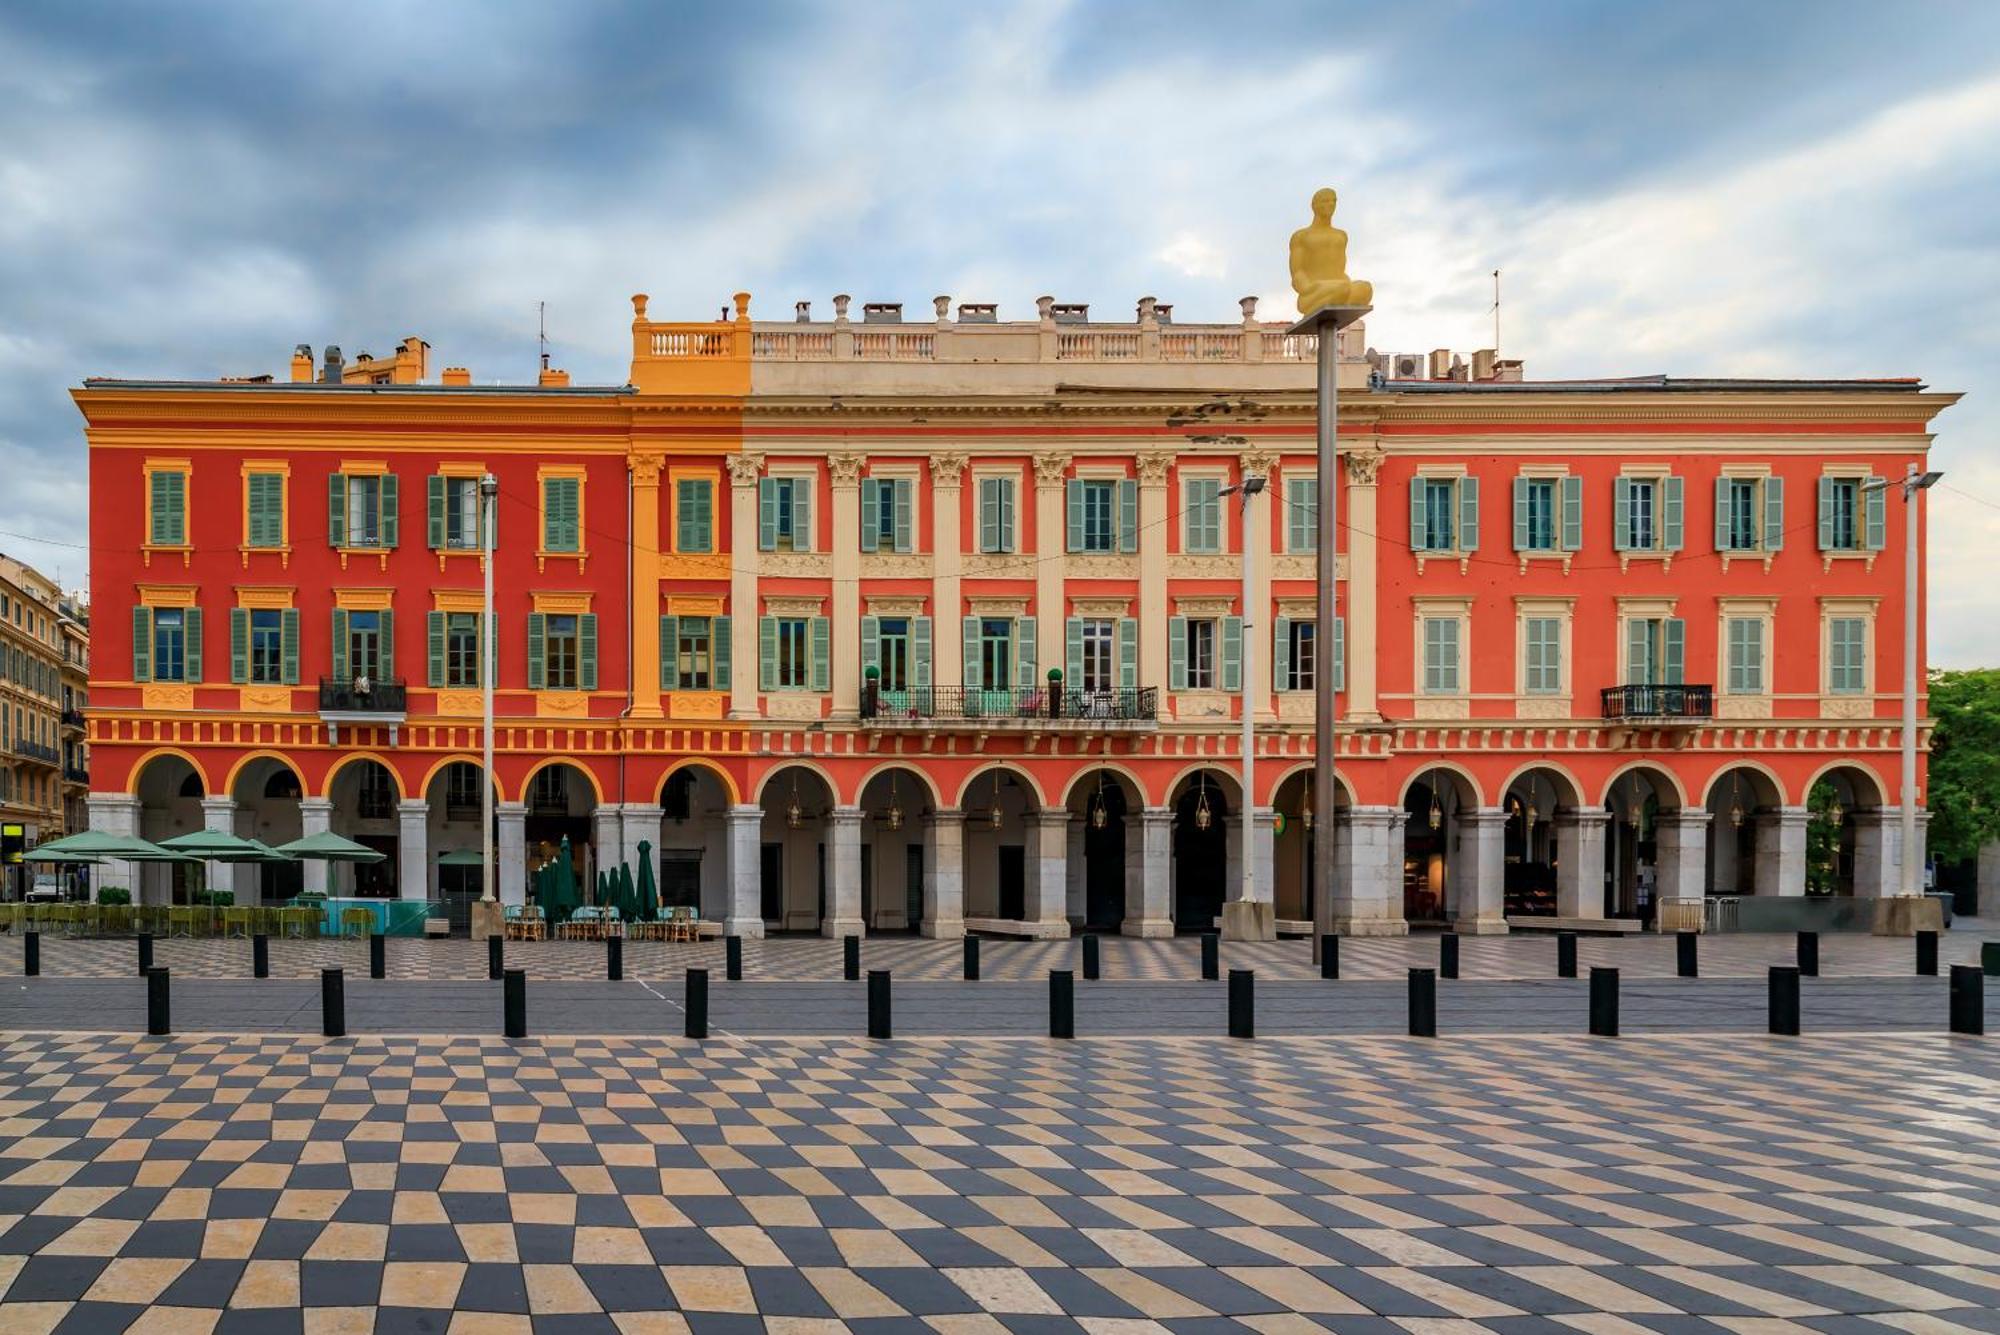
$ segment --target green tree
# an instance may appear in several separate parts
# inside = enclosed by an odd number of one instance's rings
[[[2000,838],[2000,669],[1932,672],[1929,678],[1929,706],[1934,722],[1929,758],[1927,805],[1932,817],[1928,830],[1928,850],[1942,862],[1974,858],[1983,844]]]
[[[1838,887],[1843,824],[1834,815],[1837,793],[1833,785],[1824,779],[1813,785],[1808,796],[1807,853],[1807,892],[1813,895],[1831,895]]]

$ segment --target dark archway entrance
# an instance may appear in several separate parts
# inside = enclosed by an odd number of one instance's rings
[[[1231,814],[1224,793],[1212,777],[1202,772],[1189,779],[1175,805],[1174,847],[1175,875],[1174,916],[1177,930],[1203,932],[1214,931],[1229,887],[1228,821]]]

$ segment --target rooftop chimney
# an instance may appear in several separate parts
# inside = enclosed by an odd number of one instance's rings
[[[863,324],[880,323],[902,323],[902,302],[874,302],[864,304],[863,313]]]
[[[1474,381],[1491,381],[1495,379],[1496,349],[1478,349],[1473,352],[1471,376]]]
[[[291,361],[290,378],[293,383],[310,383],[313,378],[313,358],[311,345],[302,343],[296,346]]]
[[[1449,378],[1451,359],[1451,352],[1448,348],[1433,349],[1429,355],[1429,378],[1436,381],[1443,381]]]
[[[570,376],[567,370],[544,367],[539,373],[538,384],[543,387],[567,387],[570,383]]]
[[[1053,320],[1059,324],[1078,324],[1087,323],[1089,318],[1089,307],[1087,303],[1052,303],[1050,309]]]
[[[342,384],[342,374],[345,363],[338,345],[327,345],[324,352],[324,359],[321,378],[321,384]]]
[[[961,303],[958,307],[958,322],[963,323],[997,323],[997,303]]]
[[[470,373],[468,368],[460,367],[445,367],[441,375],[441,385],[448,387],[469,387],[472,382]]]
[[[795,303],[795,320],[800,323],[808,323],[811,319],[810,309],[812,303],[808,300],[802,300]]]

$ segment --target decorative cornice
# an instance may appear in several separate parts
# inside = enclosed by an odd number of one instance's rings
[[[1073,458],[1067,452],[1048,452],[1037,454],[1032,458],[1038,486],[1052,487],[1061,485]]]

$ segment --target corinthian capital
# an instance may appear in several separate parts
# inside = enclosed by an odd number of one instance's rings
[[[860,454],[844,453],[829,455],[828,462],[832,484],[837,487],[850,487],[858,484],[863,458]]]
[[[1134,460],[1139,482],[1146,486],[1164,485],[1173,460],[1173,454],[1163,451],[1152,451],[1138,454]]]
[[[631,456],[630,466],[635,482],[640,485],[649,486],[657,485],[664,461],[662,456],[657,454],[641,453]]]
[[[1373,486],[1377,483],[1378,475],[1385,456],[1383,451],[1378,448],[1363,448],[1342,453],[1347,479],[1350,485]]]
[[[1244,451],[1239,457],[1240,468],[1244,476],[1260,476],[1268,478],[1277,466],[1279,457],[1276,451],[1265,449],[1250,449]]]
[[[1056,486],[1061,484],[1070,465],[1072,456],[1066,453],[1049,452],[1035,455],[1033,461],[1037,482],[1040,486]]]
[[[945,489],[955,489],[960,487],[962,473],[968,460],[964,453],[938,453],[931,455],[929,463],[934,486]]]
[[[727,464],[732,484],[739,487],[755,486],[762,473],[765,461],[761,454],[739,453],[729,457]]]

